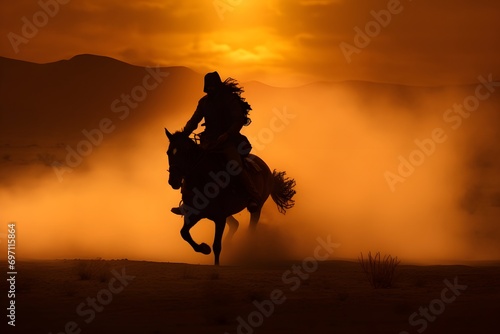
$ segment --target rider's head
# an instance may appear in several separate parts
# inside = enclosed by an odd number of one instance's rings
[[[216,72],[211,72],[206,74],[204,78],[204,92],[208,94],[216,93],[218,89],[222,86],[222,82],[218,72],[214,71]]]

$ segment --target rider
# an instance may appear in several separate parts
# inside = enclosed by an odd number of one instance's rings
[[[240,133],[241,128],[250,123],[247,113],[250,107],[239,95],[242,91],[233,79],[229,78],[222,82],[220,77],[217,72],[206,73],[204,80],[204,91],[206,95],[200,99],[196,110],[185,126],[182,132],[188,136],[197,128],[200,122],[204,117],[205,123],[205,129],[200,136],[200,143],[202,147],[209,148],[215,147],[221,150],[228,161],[235,161],[241,172],[238,176],[246,191],[249,197],[247,207],[250,212],[257,211],[261,204],[260,196],[249,174],[243,166],[242,155],[247,155],[251,148],[247,138]],[[181,208],[173,208],[172,211],[177,214],[182,214]]]

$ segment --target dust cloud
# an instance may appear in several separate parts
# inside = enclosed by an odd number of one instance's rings
[[[298,260],[311,255],[319,237],[328,237],[340,245],[331,258],[356,259],[361,252],[376,251],[397,256],[405,262],[439,263],[500,259],[500,196],[498,131],[500,98],[496,90],[460,123],[444,119],[446,111],[473,94],[477,84],[444,88],[430,88],[351,82],[332,84],[317,84],[285,89],[275,88],[252,82],[245,86],[245,95],[253,108],[251,125],[243,130],[253,144],[254,152],[266,161],[271,169],[284,170],[297,181],[296,206],[284,215],[279,214],[271,199],[266,203],[255,237],[247,233],[249,216],[246,211],[234,216],[240,221],[240,229],[231,243],[223,245],[221,263],[245,263],[249,261]],[[183,220],[168,211],[180,201],[180,194],[168,185],[165,126],[174,131],[182,127],[196,105],[195,99],[178,118],[163,116],[138,128],[134,132],[110,137],[60,182],[54,173],[37,174],[34,166],[33,175],[43,175],[37,178],[24,177],[14,186],[0,190],[1,218],[4,223],[17,221],[19,256],[28,259],[77,258],[123,258],[143,260],[211,264],[214,257],[195,253],[179,234]],[[204,220],[191,230],[195,241],[212,244],[214,229],[213,222]],[[418,164],[408,166],[410,160]]]

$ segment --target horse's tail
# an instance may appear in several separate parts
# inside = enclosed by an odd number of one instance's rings
[[[287,177],[285,172],[277,172],[275,169],[273,172],[273,182],[271,192],[271,196],[273,200],[276,204],[280,213],[285,214],[287,209],[289,209],[293,207],[296,202],[292,199],[296,192],[294,188],[296,184],[295,180]]]

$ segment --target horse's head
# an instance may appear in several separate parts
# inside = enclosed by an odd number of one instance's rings
[[[167,153],[169,164],[169,183],[173,189],[178,189],[182,186],[182,181],[185,176],[186,172],[192,168],[193,160],[196,156],[196,151],[198,148],[195,142],[183,133],[181,132],[176,132],[172,135],[165,127],[165,132],[170,142]]]

